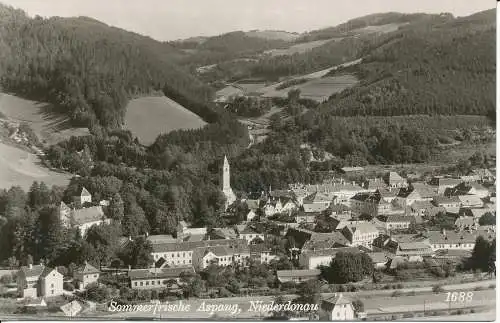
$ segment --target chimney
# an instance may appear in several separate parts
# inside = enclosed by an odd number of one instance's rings
[[[128,271],[131,271],[131,265],[128,265]]]
[[[148,235],[149,235],[147,231],[146,230],[145,236],[148,237]]]
[[[132,239],[130,235],[129,236],[128,240],[131,241],[132,241]]]

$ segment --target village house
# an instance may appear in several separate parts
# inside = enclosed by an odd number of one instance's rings
[[[408,186],[406,179],[402,178],[398,173],[390,171],[384,178],[384,179],[387,185],[391,188],[403,188]]]
[[[490,208],[460,208],[459,212],[459,216],[472,217],[476,219],[482,218],[481,217],[486,214],[491,213],[492,215],[496,215],[495,214]]]
[[[462,181],[461,179],[444,177],[440,176],[434,176],[429,183],[432,186],[436,188],[438,196],[439,195],[444,195],[446,190],[454,187],[460,184]]]
[[[22,298],[51,297],[63,294],[63,275],[53,268],[47,267],[43,265],[30,265],[21,267],[17,274],[17,285],[20,296]]]
[[[396,256],[401,257],[411,262],[419,262],[423,261],[423,257],[432,256],[433,254],[433,249],[425,241],[401,242],[391,241],[387,244],[386,249]]]
[[[436,189],[429,185],[424,183],[412,183],[408,188],[400,190],[397,197],[398,203],[402,206],[409,206],[416,202],[424,202],[428,201],[428,202],[432,201],[433,197],[438,196]]]
[[[77,227],[79,230],[82,237],[85,235],[89,228],[95,225],[107,224],[111,223],[111,219],[105,217],[105,216],[101,205],[81,208],[76,209],[68,207],[64,202],[61,202],[59,208],[59,215],[61,222],[64,227],[70,228]]]
[[[350,224],[344,227],[341,232],[348,241],[350,246],[363,246],[367,248],[371,249],[373,240],[379,235],[378,229],[372,224],[368,222],[361,222],[361,221],[356,224]]]
[[[175,281],[176,284],[180,284],[180,277],[182,273],[194,273],[194,270],[192,266],[182,266],[184,267],[161,268],[133,269],[128,271],[128,278],[130,282],[130,287],[133,289],[139,289],[143,290],[167,288],[169,284]]]
[[[458,198],[460,202],[460,206],[463,207],[479,208],[483,206],[484,204],[483,200],[478,196],[474,195],[458,195]]]
[[[395,199],[395,195],[387,196],[387,192],[382,193],[378,190],[373,193],[360,193],[351,198],[351,210],[356,214],[360,215],[365,214],[371,217],[376,217],[380,215],[400,214],[404,214],[405,210],[401,206],[397,205],[397,201]],[[384,199],[383,195],[386,195]],[[388,202],[389,199],[392,202]]]
[[[412,221],[412,217],[400,215],[390,215],[385,217],[385,228],[388,230],[402,230],[407,229],[409,228]]]
[[[100,271],[86,261],[84,265],[73,272],[73,277],[76,283],[77,288],[81,289],[85,289],[89,285],[98,282]]]
[[[460,208],[460,200],[455,196],[448,197],[446,196],[437,196],[433,198],[433,204],[438,207],[443,207],[446,211],[447,213],[456,214],[457,214]]]
[[[79,205],[83,205],[86,203],[92,203],[92,196],[88,190],[84,187],[83,186],[80,196],[76,197],[77,201],[81,204]]]
[[[239,239],[222,239],[220,240],[214,240],[196,241],[161,243],[152,245],[153,250],[151,254],[158,267],[163,266],[177,267],[180,266],[188,266],[193,264],[193,251],[198,248],[203,248],[211,246],[226,245],[247,245],[247,241]]]
[[[259,243],[265,241],[265,234],[258,231],[257,231],[255,227],[251,225],[238,225],[236,226],[237,230],[237,235],[238,239],[246,240],[248,244],[252,244]]]
[[[322,313],[326,314],[324,317],[320,317],[320,320],[325,321],[352,321],[356,319],[356,311],[351,300],[347,297],[346,297],[341,293],[335,293],[333,296],[322,301],[321,306]]]
[[[277,278],[280,283],[291,282],[299,283],[318,278],[320,274],[320,269],[301,269],[299,270],[277,270],[276,272]]]
[[[408,213],[411,215],[416,216],[430,216],[433,208],[437,208],[429,201],[415,201],[407,207]]]
[[[472,176],[473,176],[474,180],[480,182],[494,182],[495,180],[495,175],[489,170],[485,168],[481,168],[483,169],[474,169],[467,175]]]
[[[312,269],[316,269],[320,266],[328,266],[335,257],[339,252],[354,253],[360,253],[361,251],[356,247],[341,247],[337,248],[322,249],[314,250],[316,249],[303,250],[299,256],[299,264],[304,268]]]
[[[248,265],[250,257],[250,250],[248,245],[238,245],[221,245],[199,248],[195,249],[193,252],[193,265],[196,270],[203,270],[213,263],[219,266],[239,265],[244,266]]]
[[[315,192],[310,195],[304,198],[303,203],[303,208],[304,212],[309,213],[324,212],[332,203],[333,197],[329,194],[324,193],[320,192]]]
[[[279,258],[277,255],[272,253],[271,249],[267,247],[263,244],[254,244],[256,245],[251,245],[249,246],[250,250],[250,258],[254,261],[258,263],[264,264],[268,264],[272,261],[274,260],[278,260]]]
[[[365,182],[364,186],[368,192],[374,192],[380,189],[386,189],[389,187],[388,186],[382,178],[372,178],[374,179],[369,179]]]
[[[442,249],[452,249],[471,250],[474,248],[476,239],[478,235],[475,233],[464,231],[457,232],[453,231],[448,231],[444,229],[441,231],[428,231],[423,234],[428,238],[430,246],[434,251]]]

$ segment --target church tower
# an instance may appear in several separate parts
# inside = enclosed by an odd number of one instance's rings
[[[226,156],[224,156],[224,159],[222,171],[222,191],[226,198],[225,209],[227,210],[228,207],[236,201],[236,197],[231,187],[230,182],[230,166],[228,160]]]

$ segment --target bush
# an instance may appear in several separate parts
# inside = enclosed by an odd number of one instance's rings
[[[402,295],[402,292],[398,291],[394,291],[391,295],[391,297],[398,297]]]
[[[403,289],[404,285],[400,283],[398,284],[397,285],[397,289]]]
[[[71,282],[64,282],[63,285],[63,289],[69,291],[74,291],[75,287]]]
[[[0,277],[0,283],[5,284],[10,284],[14,282],[14,280],[11,274],[7,274]]]
[[[383,286],[383,289],[386,290],[391,289],[391,286],[388,284],[387,284]]]
[[[491,284],[487,287],[490,289],[495,289],[496,285],[495,284]]]
[[[415,291],[411,291],[407,293],[407,296],[415,296],[416,294],[416,292]]]
[[[412,312],[408,312],[410,313],[405,313],[403,314],[403,318],[412,318],[416,315]]]
[[[442,286],[440,285],[434,285],[432,288],[432,292],[436,293],[440,293],[444,292],[444,290]]]

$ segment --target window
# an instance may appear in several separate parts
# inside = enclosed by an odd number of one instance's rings
[[[143,282],[140,282],[140,286],[143,286]]]
[[[149,286],[149,281],[146,281],[146,286]]]
[[[152,281],[151,284],[154,285],[155,285],[155,281]]]
[[[96,274],[92,277],[97,278],[97,274]]]
[[[54,288],[54,284],[52,282],[51,287],[52,288]]]
[[[134,286],[138,286],[138,283],[136,282],[134,282]]]
[[[51,290],[51,294],[54,294],[54,290]]]
[[[187,261],[190,263],[193,261],[189,260]]]

